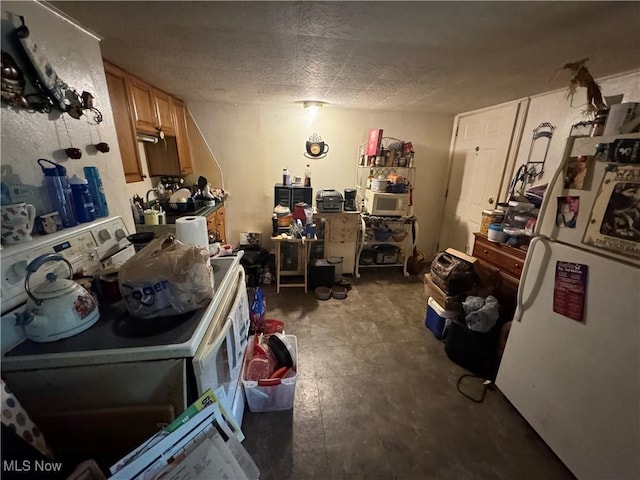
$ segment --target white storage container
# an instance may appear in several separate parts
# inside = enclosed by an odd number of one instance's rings
[[[251,412],[264,412],[286,410],[293,408],[297,375],[299,368],[297,357],[297,338],[293,335],[284,335],[293,348],[292,354],[296,372],[294,376],[281,379],[279,385],[267,386],[262,386],[256,381],[251,381],[244,379],[249,357],[249,351],[245,357],[242,376],[242,381],[248,405]],[[250,336],[247,348],[251,348],[253,344],[253,337]]]

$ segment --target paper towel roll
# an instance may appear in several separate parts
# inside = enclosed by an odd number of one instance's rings
[[[208,249],[208,235],[206,218],[202,216],[186,216],[178,218],[175,222],[176,228],[176,238],[183,243],[196,246],[203,247]]]

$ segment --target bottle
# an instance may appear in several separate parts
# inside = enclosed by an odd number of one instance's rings
[[[74,175],[69,181],[71,188],[73,199],[74,210],[78,221],[84,223],[93,221],[96,217],[95,207],[89,189],[88,181],[77,176],[78,175]]]
[[[595,160],[615,163],[634,164],[640,163],[640,139],[630,139],[617,139],[610,143],[598,143],[596,146]]]
[[[307,187],[311,187],[311,171],[309,163],[308,165],[307,163],[306,168],[304,174],[304,186]]]
[[[290,185],[291,183],[290,174],[286,166],[283,170],[283,185]]]
[[[271,284],[272,282],[272,275],[271,273],[268,265],[267,264],[264,268],[263,279],[263,283],[266,284]]]
[[[38,162],[44,174],[44,183],[47,190],[52,209],[58,212],[59,217],[63,227],[65,228],[74,226],[78,224],[75,212],[73,208],[73,199],[69,180],[66,174],[66,169],[61,165],[46,159],[39,159]],[[54,167],[45,167],[42,162],[50,163]]]
[[[374,170],[372,169],[370,169],[370,173],[368,177],[367,176],[366,187],[367,189],[371,189],[372,183],[372,181],[374,177]]]
[[[98,168],[94,166],[85,166],[83,169],[84,173],[89,185],[89,190],[91,194],[94,204],[96,217],[105,217],[109,215],[109,212],[101,178]]]

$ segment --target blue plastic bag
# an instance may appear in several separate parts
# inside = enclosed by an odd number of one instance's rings
[[[256,287],[250,309],[250,334],[263,332],[266,309],[266,298],[261,287]]]

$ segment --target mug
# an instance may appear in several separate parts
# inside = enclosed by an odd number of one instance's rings
[[[9,244],[15,244],[30,241],[32,240],[31,234],[34,224],[36,214],[36,210],[33,204],[20,203],[2,206],[0,211],[2,220],[1,231],[1,237],[2,243]]]
[[[36,217],[35,224],[37,232],[42,235],[53,233],[57,231],[58,227],[59,218],[58,217],[58,212],[53,212],[47,214]]]

